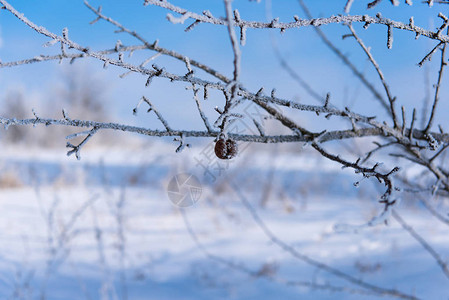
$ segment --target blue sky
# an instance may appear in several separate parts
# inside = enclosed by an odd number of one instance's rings
[[[302,76],[322,95],[331,92],[337,105],[350,105],[357,111],[369,114],[380,112],[379,107],[368,93],[334,54],[325,47],[310,27],[288,31],[284,34],[259,30],[248,30],[247,45],[242,48],[242,83],[252,90],[257,90],[263,85],[268,92],[276,86],[278,95],[307,103],[316,103],[279,66],[279,62],[274,58],[271,43],[273,37],[291,66]],[[158,80],[149,88],[144,87],[145,78],[135,73],[123,79],[117,77],[123,71],[113,67],[103,70],[101,64],[92,60],[77,61],[72,67],[67,63],[49,62],[0,70],[0,97],[4,97],[7,90],[19,88],[35,98],[31,105],[39,105],[36,99],[51,98],[48,94],[61,79],[61,74],[72,68],[79,69],[79,73],[93,74],[103,82],[110,106],[117,116],[113,120],[119,122],[135,122],[140,125],[151,126],[160,126],[152,115],[133,119],[131,111],[142,95],[150,96],[176,128],[183,127],[187,121],[193,127],[201,126],[201,120],[195,115],[195,107],[190,94],[185,92],[182,85]],[[230,76],[232,72],[232,52],[225,28],[202,24],[189,33],[184,32],[186,25],[191,23],[174,25],[165,20],[167,11],[160,8],[142,5],[143,1],[89,1],[95,7],[102,5],[104,13],[128,27],[137,31],[150,41],[158,39],[161,46],[178,51],[208,64]],[[386,49],[386,27],[371,25],[367,31],[356,25],[356,29],[372,51],[382,68],[394,94],[398,96],[398,103],[421,109],[425,93],[424,79],[425,73],[429,73],[431,84],[435,83],[439,60],[438,55],[424,68],[419,68],[415,65],[436,43],[425,38],[415,39],[412,33],[395,30],[393,49]],[[137,43],[134,39],[124,34],[114,34],[115,28],[103,21],[89,25],[94,16],[84,5],[82,0],[71,1],[43,0],[34,2],[10,1],[12,5],[35,23],[59,34],[65,26],[69,29],[70,38],[82,45],[87,45],[96,50],[113,48],[117,39],[128,45]],[[38,35],[7,12],[0,11],[0,30],[2,43],[0,57],[1,61],[11,61],[58,52],[58,46],[46,49],[40,46],[49,40]],[[431,29],[440,25],[436,15],[448,7],[438,4],[431,8],[417,2],[411,7],[403,3],[394,8],[389,1],[384,1],[373,10],[365,10],[366,1],[355,0],[350,14],[365,14],[374,15],[380,11],[383,16],[407,23],[409,16],[414,16],[416,25]],[[349,31],[343,25],[329,25],[322,28],[332,41],[380,88],[377,76],[358,45],[353,40],[340,38]],[[322,17],[343,13],[344,1],[308,0],[307,4],[314,15]],[[238,0],[233,5],[240,10],[242,18],[250,20],[266,20],[266,1],[260,3]],[[272,16],[279,16],[281,21],[291,21],[293,15],[304,16],[296,0],[273,0]],[[208,8],[216,17],[225,15],[222,0],[199,1],[179,1],[171,2],[199,13]],[[173,70],[184,72],[184,65],[162,58],[154,62],[159,65],[166,65]],[[216,99],[204,105],[211,118],[215,117],[213,107],[221,104],[218,94]],[[148,52],[134,54],[133,60],[137,62],[153,54]],[[306,122],[315,122],[314,115],[305,115]]]

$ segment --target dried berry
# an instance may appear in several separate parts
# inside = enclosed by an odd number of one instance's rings
[[[215,147],[215,153],[218,158],[223,159],[230,159],[236,156],[238,151],[237,143],[234,141],[230,139],[225,140],[224,138],[221,138],[216,142]]]

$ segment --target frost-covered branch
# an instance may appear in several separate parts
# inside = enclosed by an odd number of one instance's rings
[[[352,34],[363,50],[366,54],[378,74],[383,86],[389,102],[391,116],[392,116],[393,123],[395,128],[399,128],[395,105],[396,97],[393,97],[390,91],[389,85],[387,83],[384,75],[380,68],[380,67],[368,48],[355,32],[352,25],[348,25],[349,28]],[[392,27],[389,27],[389,31],[390,29]]]
[[[117,123],[109,123],[65,118],[59,119],[39,118],[21,119],[0,117],[0,124],[7,129],[11,126],[34,126],[38,125],[51,126],[64,126],[84,128],[96,128],[96,131],[103,130],[114,130],[139,134],[147,136],[162,137],[183,135],[186,137],[196,137],[200,138],[205,137],[217,137],[221,132],[217,130],[205,131],[175,130],[176,129],[166,130],[157,130]],[[294,134],[290,135],[255,135],[228,133],[232,138],[239,141],[262,143],[302,142],[312,142],[314,136],[318,136],[319,132],[310,136],[302,136]],[[343,130],[327,131],[320,135],[320,143],[337,140],[352,139],[358,137],[383,136],[384,132],[380,129],[374,128],[361,128],[356,131],[350,130]],[[434,133],[434,137],[440,141],[445,143],[449,143],[449,134]],[[413,133],[415,139],[425,140],[425,132],[415,130]],[[84,134],[88,134],[90,130],[71,135],[67,138],[73,138]]]
[[[366,87],[374,96],[379,102],[385,110],[389,112],[389,106],[384,98],[374,86],[371,82],[369,82],[365,75],[351,62],[347,55],[346,55],[332,43],[329,39],[319,27],[313,26],[314,30],[328,48],[338,56],[342,61],[353,73]],[[308,18],[313,18],[308,8],[305,4],[303,0],[299,0],[299,4],[305,13]]]
[[[443,73],[444,69],[447,64],[446,57],[446,53],[447,43],[444,43],[444,45],[442,49],[440,67],[438,75],[438,79],[435,88],[434,102],[433,103],[431,113],[429,120],[425,129],[426,132],[430,131],[431,128],[433,124],[434,118],[437,110],[437,105],[439,101],[442,82]]]
[[[392,214],[394,218],[403,228],[405,230],[416,240],[420,243],[425,250],[433,257],[438,264],[442,270],[445,276],[449,278],[449,270],[447,262],[445,262],[442,258],[426,240],[413,229],[397,212],[393,210]]]
[[[366,15],[356,15],[352,16],[348,15],[339,15],[326,18],[303,19],[297,18],[292,22],[281,22],[276,18],[269,22],[248,21],[241,19],[239,21],[235,20],[234,26],[239,27],[258,29],[278,29],[284,31],[288,29],[293,29],[303,27],[311,26],[315,27],[332,24],[348,24],[352,23],[379,24],[394,28],[413,32],[417,35],[426,37],[444,42],[449,42],[449,36],[440,34],[411,24],[407,24],[379,16],[373,17]],[[168,13],[167,18],[173,23],[183,23],[188,19],[192,19],[201,23],[206,23],[218,25],[228,26],[228,22],[220,18],[214,17],[210,12],[202,15],[190,11],[172,4],[167,0],[162,1],[158,0],[145,0],[145,5],[154,5],[164,8],[181,15],[181,17],[176,17]]]

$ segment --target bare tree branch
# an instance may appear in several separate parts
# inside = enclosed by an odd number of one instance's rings
[[[430,31],[417,26],[411,26],[407,24],[378,16],[376,17],[372,17],[365,15],[356,15],[354,16],[334,16],[326,18],[304,19],[299,19],[294,22],[276,22],[276,18],[271,22],[262,22],[241,20],[234,23],[234,26],[241,27],[258,29],[271,28],[280,29],[284,30],[309,26],[319,26],[338,23],[346,24],[347,23],[358,23],[379,24],[387,26],[391,26],[394,28],[413,32],[419,35],[444,42],[449,42],[449,36],[445,35],[441,35],[437,36],[435,32]],[[178,19],[169,13],[168,18],[172,23],[181,23],[190,18],[204,23],[208,23],[218,25],[228,26],[228,21],[215,17],[210,14],[207,16],[194,13],[172,4],[168,1],[150,0],[145,0],[145,5],[152,5],[159,6],[181,15]]]
[[[389,87],[381,70],[380,67],[368,48],[367,48],[363,42],[358,36],[352,26],[353,25],[348,25],[349,28],[352,34],[356,40],[362,48],[375,68],[378,74],[383,86],[389,102],[390,108],[390,113],[391,113],[394,126],[394,128],[399,128],[397,116],[395,107],[394,103],[397,97],[393,97],[391,94]],[[389,26],[389,32],[390,30],[391,26],[390,28]]]
[[[435,87],[435,94],[431,112],[425,131],[426,132],[430,131],[431,127],[432,127],[434,118],[436,113],[436,109],[438,104],[439,99],[440,89],[442,82],[443,73],[444,69],[447,64],[446,59],[446,51],[447,43],[445,43],[442,50],[441,56],[441,60],[438,78],[437,83]]]
[[[433,257],[441,268],[445,276],[449,278],[449,271],[447,263],[443,261],[443,260],[440,256],[428,243],[425,239],[416,232],[413,228],[405,222],[399,214],[394,210],[393,209],[393,214],[392,214],[394,218],[403,228],[405,230],[416,240],[420,243],[425,250]]]

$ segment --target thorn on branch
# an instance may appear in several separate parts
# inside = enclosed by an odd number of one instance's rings
[[[241,26],[240,29],[240,44],[243,46],[247,45],[246,44],[246,35],[247,27],[245,26]]]
[[[207,84],[203,86],[204,90],[204,94],[203,96],[204,100],[207,100],[209,96],[208,86]]]
[[[69,121],[70,121],[70,117],[69,119],[67,112],[63,109],[62,110],[62,115],[64,120]]]
[[[62,34],[64,39],[67,40],[68,40],[68,29],[66,26],[64,29],[63,27]]]
[[[241,22],[241,19],[239,11],[236,9],[234,11],[234,19],[237,24],[236,25]]]
[[[367,8],[370,9],[374,7],[382,1],[383,0],[375,0],[367,4]]]
[[[327,109],[329,104],[330,98],[330,93],[328,93],[327,92],[325,101],[324,105],[324,109],[325,108]]]
[[[201,23],[201,21],[197,20],[196,20],[191,24],[183,31],[188,32],[189,32],[194,29],[197,25]]]
[[[391,25],[388,26],[387,35],[387,48],[390,49],[392,48],[393,44],[393,26]]]

